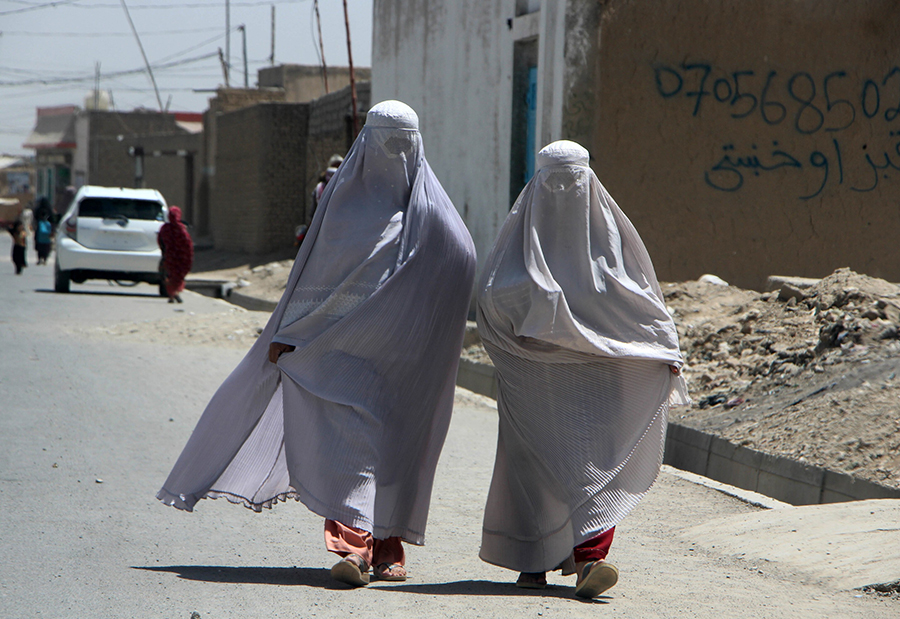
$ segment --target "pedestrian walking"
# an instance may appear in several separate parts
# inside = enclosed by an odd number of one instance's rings
[[[38,265],[45,265],[50,254],[52,241],[52,226],[50,219],[53,211],[47,210],[39,211],[37,224],[35,226],[34,238]]]
[[[23,269],[27,266],[26,255],[27,233],[23,224],[20,220],[16,220],[8,230],[13,238],[12,254],[11,255],[16,274],[20,275]]]
[[[168,217],[169,221],[161,226],[158,235],[158,243],[162,251],[164,271],[164,283],[170,303],[182,303],[180,292],[184,291],[186,277],[192,268],[194,248],[191,238],[186,226],[181,220],[181,209],[177,206],[169,206],[168,211]]]
[[[312,193],[312,208],[310,214],[310,218],[314,217],[318,205],[322,198],[324,191],[327,186],[328,182],[332,179],[338,168],[344,159],[340,155],[334,154],[329,160],[327,168],[320,174],[319,180]]]
[[[498,379],[499,438],[494,470],[484,516],[481,557],[486,562],[520,572],[518,587],[544,588],[547,571],[561,569],[564,574],[576,573],[576,596],[592,598],[616,584],[619,570],[605,560],[618,522],[637,504],[657,477],[661,462],[669,405],[687,403],[687,392],[679,370],[683,363],[675,326],[666,309],[650,258],[634,227],[590,169],[588,151],[573,142],[559,140],[539,151],[536,174],[523,190],[500,231],[477,286],[477,318],[480,335],[495,366]]]
[[[223,497],[257,511],[292,497],[325,519],[325,547],[342,558],[331,570],[333,578],[356,587],[373,578],[392,581],[406,580],[404,542],[423,545],[435,469],[449,424],[458,363],[474,277],[475,253],[470,234],[426,161],[415,111],[400,102],[388,101],[374,106],[342,166],[324,191],[320,206],[297,256],[283,296],[255,345],[215,394],[157,497],[167,504],[190,511],[199,499]]]

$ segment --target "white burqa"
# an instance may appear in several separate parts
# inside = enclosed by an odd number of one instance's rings
[[[190,511],[200,498],[222,496],[258,511],[288,497],[298,499],[319,515],[370,532],[378,539],[396,536],[416,545],[423,542],[435,468],[449,423],[459,356],[474,277],[475,251],[469,233],[425,159],[415,111],[399,102],[383,102],[370,109],[365,125],[334,177],[330,181],[293,267],[286,290],[258,341],[213,397],[157,498],[170,505]],[[282,354],[276,366],[266,358],[272,341],[296,346],[295,351]]]
[[[682,365],[675,324],[666,309],[650,258],[637,232],[588,166],[588,151],[572,142],[560,141],[546,146],[537,156],[538,171],[523,190],[503,226],[485,266],[477,288],[477,317],[480,334],[496,367],[499,384],[499,434],[496,461],[485,512],[481,556],[487,562],[523,572],[549,571],[568,561],[575,546],[615,526],[635,506],[653,483],[660,468],[669,404],[688,402],[683,379],[669,370]]]

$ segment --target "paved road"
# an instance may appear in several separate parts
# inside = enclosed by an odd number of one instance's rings
[[[591,604],[573,599],[571,579],[550,575],[551,588],[537,593],[514,589],[514,574],[478,561],[479,530],[496,441],[496,412],[491,400],[459,390],[454,418],[438,471],[426,547],[408,550],[411,581],[348,591],[330,580],[328,570],[335,558],[323,550],[322,521],[294,501],[259,515],[221,500],[202,502],[192,515],[163,506],[154,497],[209,397],[242,356],[241,351],[173,342],[142,343],[100,336],[93,328],[117,323],[170,318],[182,312],[221,313],[224,303],[186,292],[184,306],[167,305],[148,284],[126,289],[99,283],[73,286],[72,295],[52,294],[52,267],[29,266],[21,277],[13,275],[8,239],[0,239],[0,524],[0,618],[162,617],[188,619],[194,611],[203,619],[266,617],[573,617],[792,617],[898,617],[899,602],[843,590],[792,565],[753,556],[753,530],[723,551],[702,527],[771,513],[666,472],[636,511],[618,528],[611,558],[623,575],[610,594]]]

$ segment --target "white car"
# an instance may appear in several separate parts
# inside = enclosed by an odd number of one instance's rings
[[[144,282],[159,285],[160,295],[165,296],[165,288],[160,271],[161,252],[158,245],[157,237],[160,227],[166,220],[168,209],[165,199],[159,191],[152,189],[111,188],[96,186],[83,186],[77,192],[68,210],[60,221],[56,236],[55,287],[56,292],[70,292],[70,282],[81,283],[89,279],[103,279],[119,281]]]

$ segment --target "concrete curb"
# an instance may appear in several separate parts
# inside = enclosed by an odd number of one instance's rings
[[[242,293],[235,289],[231,289],[224,298],[231,303],[252,311],[266,311],[270,312],[274,310],[278,302],[258,298]]]
[[[254,311],[273,311],[278,302],[262,299],[240,292],[235,283],[229,280],[195,278],[186,280],[185,285],[186,289],[211,297],[223,299],[235,305]]]

